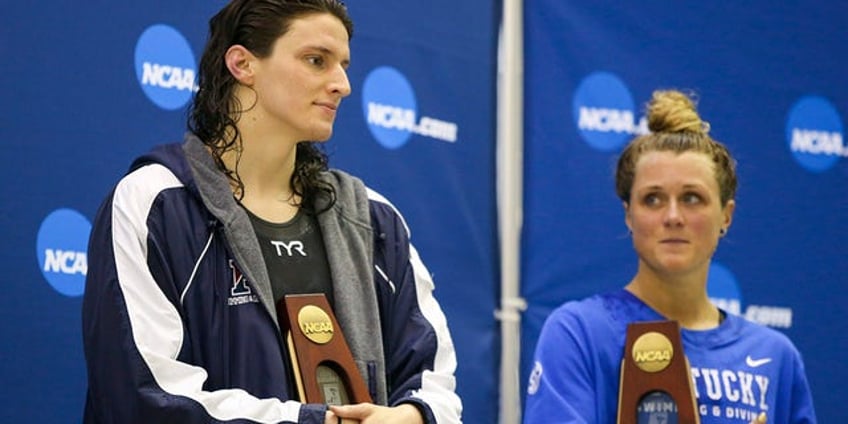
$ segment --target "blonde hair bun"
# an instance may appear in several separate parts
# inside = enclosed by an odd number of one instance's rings
[[[660,132],[673,133],[681,132],[708,133],[709,129],[709,124],[701,119],[697,112],[695,103],[691,97],[677,90],[656,90],[647,106],[647,118],[650,131],[656,133]]]

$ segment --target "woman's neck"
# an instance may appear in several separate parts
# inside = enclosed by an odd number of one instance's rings
[[[280,137],[265,136],[249,127],[240,130],[240,151],[230,150],[222,158],[226,167],[236,175],[243,185],[241,193],[237,193],[238,187],[234,187],[234,191],[240,199],[243,206],[259,217],[271,222],[286,222],[296,214],[300,198],[295,195],[291,182],[296,162],[296,142],[287,141]]]
[[[640,270],[634,278],[625,288],[649,306],[668,319],[676,321],[684,328],[698,330],[714,328],[720,324],[722,316],[719,310],[709,299],[706,292],[706,273],[696,275],[678,276],[660,276],[640,264]]]

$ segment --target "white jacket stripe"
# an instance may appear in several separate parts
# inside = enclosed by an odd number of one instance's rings
[[[163,390],[171,394],[188,397],[200,403],[210,416],[219,420],[246,418],[260,423],[297,422],[301,404],[293,401],[283,402],[276,399],[259,399],[240,389],[229,389],[209,392],[201,390],[208,375],[203,368],[175,360],[183,343],[183,326],[178,312],[161,291],[146,265],[148,232],[146,222],[154,200],[162,191],[182,186],[173,173],[163,166],[157,164],[143,167],[135,171],[122,180],[115,190],[112,206],[112,217],[113,245],[119,284],[125,300],[133,338],[137,348],[157,383]]]

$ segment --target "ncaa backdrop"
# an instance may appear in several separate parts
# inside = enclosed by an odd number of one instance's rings
[[[76,423],[81,420],[86,381],[81,341],[80,307],[87,265],[86,246],[96,208],[137,155],[160,143],[180,141],[185,130],[186,106],[192,95],[197,64],[206,39],[207,21],[225,1],[148,1],[138,2],[6,2],[0,15],[0,51],[4,55],[0,88],[4,96],[0,126],[5,163],[1,170],[3,207],[0,211],[4,295],[0,301],[0,422]],[[349,76],[354,92],[342,103],[333,139],[326,145],[331,165],[348,170],[390,199],[404,214],[421,257],[435,278],[436,294],[450,322],[458,356],[458,390],[463,399],[468,422],[496,422],[497,405],[497,341],[493,313],[497,296],[494,182],[494,74],[498,7],[491,1],[412,1],[348,1],[355,27]]]
[[[845,82],[848,6],[843,2],[691,2],[638,2],[537,0],[526,2],[525,19],[525,213],[522,264],[523,294],[529,305],[523,322],[521,378],[526,383],[535,342],[544,319],[561,302],[624,286],[635,273],[637,260],[624,224],[623,208],[615,195],[613,173],[618,154],[627,141],[643,130],[644,105],[655,88],[693,89],[700,97],[699,112],[712,125],[711,135],[727,145],[738,161],[739,188],[734,223],[719,245],[708,284],[709,296],[727,310],[780,330],[792,339],[803,355],[820,423],[844,422],[848,368],[844,364],[848,342],[844,336],[848,320],[848,249],[848,148],[843,127],[848,116],[848,86]]]

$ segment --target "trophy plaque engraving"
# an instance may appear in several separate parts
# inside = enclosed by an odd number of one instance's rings
[[[700,424],[692,383],[689,365],[683,351],[679,326],[676,321],[652,321],[632,323],[628,325],[620,378],[618,417],[617,424]]]
[[[305,294],[303,295],[287,295],[277,303],[277,313],[280,324],[286,338],[300,401],[307,403],[320,403],[334,405],[371,402],[371,397],[364,380],[357,367],[339,326],[326,298],[323,294]]]

